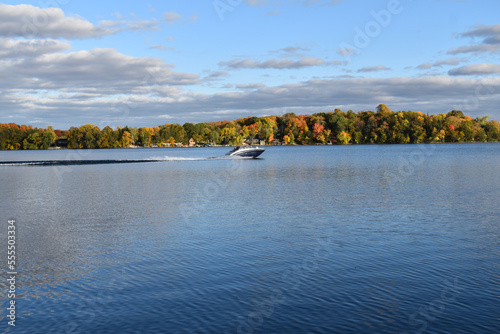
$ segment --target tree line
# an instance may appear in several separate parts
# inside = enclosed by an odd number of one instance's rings
[[[388,144],[466,142],[500,142],[500,125],[498,121],[488,120],[489,116],[473,118],[464,115],[461,111],[453,110],[446,114],[430,115],[421,112],[405,111],[393,112],[386,105],[380,104],[375,111],[345,112],[337,108],[332,112],[299,115],[288,113],[281,116],[249,117],[235,120],[204,123],[166,124],[154,127],[118,127],[114,129],[108,126],[101,129],[94,125],[89,124],[63,131],[51,128],[41,129],[12,123],[6,124],[0,123],[0,150],[35,149],[46,149],[62,140],[68,148],[76,149],[111,148],[124,148],[133,144],[144,147],[186,145],[191,138],[198,144],[231,145],[239,145],[245,143],[283,144],[287,145],[300,144]]]

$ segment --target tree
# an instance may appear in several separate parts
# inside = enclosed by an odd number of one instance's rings
[[[461,111],[453,110],[446,114],[426,115],[421,112],[406,111],[392,112],[385,104],[380,104],[375,111],[361,111],[356,114],[351,110],[344,112],[338,108],[331,112],[297,116],[293,113],[288,113],[282,116],[250,117],[242,118],[232,121],[223,121],[207,123],[166,124],[152,128],[118,127],[114,130],[108,126],[101,130],[96,125],[88,124],[66,130],[55,130],[50,126],[45,129],[40,129],[25,125],[18,125],[14,123],[0,124],[0,150],[33,149],[47,149],[58,139],[63,138],[68,139],[68,148],[105,148],[126,147],[133,143],[140,143],[146,147],[155,144],[170,143],[186,143],[190,137],[197,142],[211,142],[215,144],[240,144],[247,139],[265,140],[269,143],[276,139],[288,144],[327,143],[332,137],[336,138],[339,144],[452,142],[471,142],[500,141],[500,124],[496,121],[490,121],[488,116],[473,118],[464,115]]]
[[[223,128],[220,135],[225,145],[226,144],[233,144],[235,141],[236,143],[236,128],[234,127],[225,126],[227,127]]]
[[[319,123],[314,123],[312,135],[315,140],[320,143],[325,143],[330,140],[331,132],[331,131],[324,128],[324,126]]]
[[[120,141],[120,147],[126,148],[127,147],[132,143],[131,134],[127,131],[123,131]]]
[[[151,139],[154,134],[154,128],[144,127],[143,128],[139,128],[138,135],[139,140],[144,147],[150,147],[152,143]]]
[[[41,144],[39,148],[42,149],[47,149],[55,142],[56,138],[56,136],[53,130],[52,130],[50,126],[48,129],[42,132],[41,139]]]
[[[342,131],[337,137],[338,142],[343,145],[350,144],[352,138],[350,134],[344,131]]]
[[[392,113],[389,107],[388,107],[384,104],[379,104],[376,109],[378,111],[376,112],[382,115],[380,116],[390,117],[390,116]]]
[[[486,135],[489,142],[493,142],[500,141],[500,125],[498,121],[493,120],[493,121],[488,122],[485,126]]]
[[[114,131],[111,127],[107,126],[101,131],[98,141],[98,147],[101,148],[111,148],[115,147],[113,137]]]
[[[23,140],[23,149],[28,150],[34,150],[38,149],[37,141],[39,136],[38,132],[36,131],[30,131],[30,133],[27,137],[27,138]]]

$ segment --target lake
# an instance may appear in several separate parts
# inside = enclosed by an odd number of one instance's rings
[[[20,151],[0,153],[0,228],[6,236],[10,219],[16,222],[16,328],[8,326],[7,237],[0,238],[3,273],[0,321],[0,332],[27,333],[500,333],[500,143],[472,144],[320,146],[267,147],[260,159],[229,159],[223,156],[230,148],[208,148]],[[28,165],[20,161],[83,160],[81,165]],[[122,160],[144,161],[133,164]],[[109,160],[105,165],[94,160]]]

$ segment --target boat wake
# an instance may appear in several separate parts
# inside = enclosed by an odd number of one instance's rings
[[[224,156],[202,157],[176,157],[172,156],[156,157],[152,157],[148,160],[151,161],[159,162],[163,161],[198,161],[219,160],[239,160],[243,158],[246,159],[249,157],[230,156],[224,155]]]
[[[113,159],[81,160],[50,160],[18,161],[0,161],[0,166],[57,166],[80,165],[91,165],[114,164],[148,163],[155,162],[180,161],[197,161],[220,160],[228,160],[243,159],[240,157],[220,156],[210,157],[179,157],[166,156],[162,157],[154,157],[142,159]]]

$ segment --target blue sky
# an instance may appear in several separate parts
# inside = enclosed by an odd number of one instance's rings
[[[279,115],[288,112],[303,114],[332,111],[337,107],[352,111],[373,110],[382,102],[394,110],[411,110],[434,114],[459,109],[474,117],[487,115],[500,121],[500,2],[495,0],[232,0],[176,1],[105,1],[53,0],[48,1],[5,1],[0,4],[0,123],[13,122],[43,127],[67,128],[89,123],[101,126],[154,126],[166,123],[204,122],[252,116]]]

